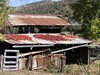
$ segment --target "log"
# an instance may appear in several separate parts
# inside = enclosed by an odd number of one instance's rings
[[[19,54],[19,57],[24,57],[32,54],[33,55],[40,53],[42,53],[47,51],[49,50],[42,50],[44,51],[40,51],[34,52],[35,51],[22,54]]]

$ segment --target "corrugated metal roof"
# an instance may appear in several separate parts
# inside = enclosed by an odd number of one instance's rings
[[[58,34],[7,34],[6,37],[5,41],[12,44],[80,44],[85,43],[89,43],[92,41],[89,41],[77,38],[74,36],[66,34],[62,35]]]
[[[23,25],[38,25],[51,26],[53,25],[58,26],[66,26],[68,23],[62,19],[56,16],[46,15],[9,15],[9,23],[14,26]]]

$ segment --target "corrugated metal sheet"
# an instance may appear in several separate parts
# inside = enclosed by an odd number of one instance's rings
[[[64,26],[68,25],[68,23],[62,19],[56,16],[44,15],[9,15],[9,23],[14,26],[23,25],[38,25],[51,26],[53,25],[58,26]]]
[[[12,44],[34,44],[32,43],[37,44],[80,44],[85,43],[89,43],[92,41],[89,41],[77,38],[74,36],[66,34],[62,35],[58,34],[9,34],[7,35],[6,36],[5,41]]]

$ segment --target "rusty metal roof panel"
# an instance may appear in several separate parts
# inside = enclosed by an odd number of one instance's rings
[[[44,15],[9,15],[9,20],[10,24],[15,26],[20,25],[45,25],[49,26],[53,25],[58,26],[66,26],[68,23],[62,19],[56,16]]]
[[[7,34],[5,35],[6,37],[4,40],[9,43],[14,44],[79,44],[86,43],[90,43],[91,41],[81,39],[76,37],[72,35],[64,34],[65,35],[55,34]]]

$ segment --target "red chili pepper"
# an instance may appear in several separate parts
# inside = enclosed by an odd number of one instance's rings
[[[66,39],[59,35],[51,35],[47,34],[45,35],[41,34],[37,34],[32,36],[39,39],[42,39],[52,41],[65,41]]]
[[[10,39],[16,41],[23,40],[27,40],[32,41],[32,38],[26,35],[13,34],[9,34],[5,37],[8,39]]]

